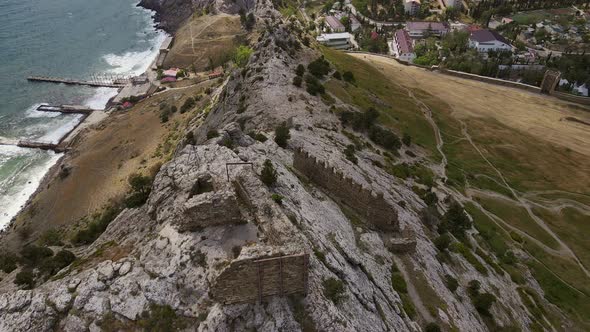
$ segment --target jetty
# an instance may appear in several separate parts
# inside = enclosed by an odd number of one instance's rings
[[[61,83],[71,85],[78,85],[96,87],[122,88],[129,83],[129,79],[119,78],[110,80],[110,79],[83,80],[64,78],[51,77],[43,76],[29,76],[26,80],[38,82]]]
[[[52,112],[68,114],[89,114],[96,110],[88,107],[80,105],[41,105],[35,110],[45,112]]]

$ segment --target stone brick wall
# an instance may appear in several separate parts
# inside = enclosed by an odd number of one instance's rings
[[[180,232],[191,231],[196,231],[205,227],[241,223],[242,217],[234,191],[229,189],[212,192],[207,192],[193,197],[183,204],[183,216],[174,220],[173,224],[177,227]]]
[[[397,212],[384,198],[382,193],[376,193],[369,189],[365,188],[360,184],[356,183],[353,179],[346,177],[339,171],[331,167],[302,150],[297,150],[294,155],[294,159],[293,166],[300,172],[312,181],[349,206],[366,219],[370,223],[382,230],[387,231],[395,231],[399,229],[397,216]]]
[[[294,294],[306,294],[307,290],[308,269],[309,259],[308,254],[296,254],[298,255],[244,259],[233,261],[220,275],[213,284],[210,291],[211,297],[223,304],[229,304],[260,301],[270,296]]]

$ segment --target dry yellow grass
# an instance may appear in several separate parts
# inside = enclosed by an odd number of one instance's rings
[[[220,14],[218,15],[208,15],[200,16],[194,15],[179,29],[175,35],[175,42],[164,63],[164,68],[176,67],[187,68],[192,65],[198,70],[204,70],[209,66],[210,58],[215,65],[220,65],[222,60],[227,58],[238,44],[240,40],[240,36],[245,36],[245,31],[242,29],[239,16],[235,15]]]
[[[504,125],[534,136],[540,140],[568,148],[574,151],[590,156],[590,126],[565,120],[566,117],[573,117],[590,124],[590,108],[586,112],[580,107],[556,99],[551,97],[506,87],[498,86],[427,71],[421,68],[404,66],[390,59],[384,57],[361,54],[353,54],[357,58],[365,60],[382,70],[385,75],[395,81],[407,87],[419,88],[432,94],[446,102],[450,106],[454,116],[459,118],[474,117],[492,117]]]

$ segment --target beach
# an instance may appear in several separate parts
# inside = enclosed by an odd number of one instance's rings
[[[123,75],[139,75],[147,70],[157,55],[158,49],[167,34],[154,28],[153,12],[137,7],[135,1],[114,2],[100,13],[101,6],[95,10],[96,21],[86,17],[95,5],[85,5],[66,0],[51,3],[44,1],[26,6],[22,3],[10,0],[0,6],[3,11],[0,17],[5,19],[1,26],[11,28],[16,24],[33,19],[36,13],[49,20],[58,15],[60,5],[67,9],[67,20],[61,25],[53,21],[49,23],[37,20],[34,33],[28,32],[26,45],[17,45],[18,40],[6,39],[7,43],[0,53],[9,60],[0,70],[4,77],[11,73],[14,79],[0,82],[3,91],[0,96],[4,102],[0,107],[0,139],[11,141],[27,140],[56,144],[63,140],[64,145],[70,144],[80,133],[102,121],[108,115],[104,112],[95,112],[88,117],[78,114],[65,114],[40,112],[35,109],[42,104],[79,104],[95,109],[103,109],[109,100],[117,95],[117,89],[64,86],[63,84],[38,84],[26,82],[25,77],[34,69],[36,73],[85,78],[99,72]],[[64,157],[63,153],[10,146],[0,146],[0,229],[5,228],[37,190],[45,186],[46,178],[50,178]],[[96,28],[78,32],[71,30],[83,17],[87,26],[95,24]],[[69,44],[71,49],[60,55],[59,44]],[[48,45],[46,33],[55,31],[55,39]],[[28,56],[26,64],[17,63],[17,57]],[[30,17],[19,14],[21,10],[29,10]],[[42,48],[53,44],[56,48]],[[109,24],[105,26],[108,21],[121,25]]]

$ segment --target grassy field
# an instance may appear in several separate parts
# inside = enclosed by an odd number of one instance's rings
[[[579,107],[543,96],[508,88],[436,74],[418,68],[403,66],[387,58],[362,54],[349,55],[331,50],[321,49],[325,56],[340,72],[352,71],[356,79],[355,84],[347,84],[333,79],[326,82],[327,91],[362,110],[373,107],[380,111],[379,121],[400,133],[407,132],[430,153],[432,161],[440,161],[433,129],[426,119],[417,101],[424,103],[431,111],[444,141],[443,152],[448,160],[447,175],[449,179],[447,183],[465,194],[473,195],[483,208],[499,217],[507,224],[528,234],[551,248],[559,249],[559,243],[531,218],[524,207],[520,206],[508,186],[513,187],[518,197],[526,197],[546,206],[556,205],[561,198],[587,204],[590,193],[590,131],[562,119],[568,115],[590,122],[590,114]],[[531,241],[517,235],[508,228],[497,224],[485,215],[476,205],[468,203],[465,208],[473,218],[483,246],[497,257],[499,266],[518,284],[526,284],[526,270],[530,270],[544,290],[546,299],[562,308],[576,323],[577,328],[585,330],[590,316],[589,297],[590,280],[573,260],[565,255],[549,254]],[[583,236],[588,232],[588,215],[566,207],[559,213],[540,207],[533,210],[586,265],[590,249]],[[526,251],[531,257],[519,263],[507,264],[500,260],[507,250],[517,248]],[[549,313],[545,316],[553,323],[556,315]],[[492,195],[483,195],[472,189],[484,190]],[[410,90],[416,98],[411,99]]]

